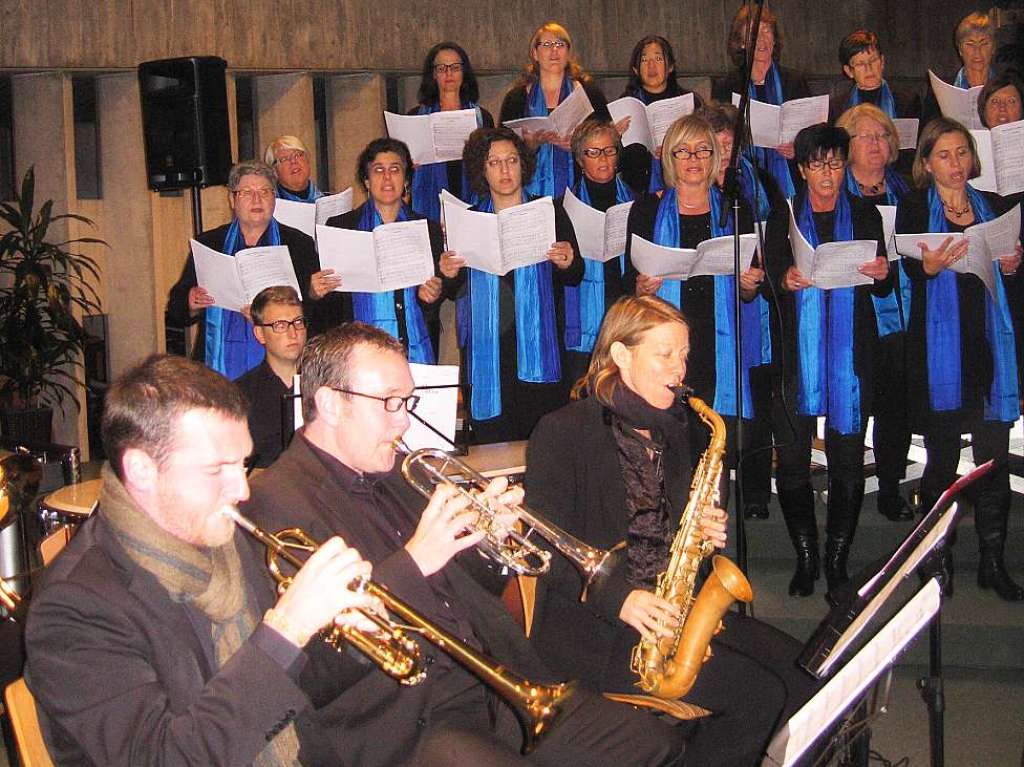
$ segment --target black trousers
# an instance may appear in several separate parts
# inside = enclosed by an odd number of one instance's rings
[[[975,506],[975,527],[981,543],[999,544],[1005,539],[1011,497],[1009,484],[1008,449],[1010,424],[990,421],[982,421],[974,424],[972,431],[972,450],[975,463],[979,465],[991,459],[995,460],[994,470],[977,483],[972,495]],[[935,423],[924,436],[927,459],[921,486],[922,502],[929,510],[941,494],[955,479],[960,455],[960,430],[956,422],[950,426]]]
[[[451,767],[455,765],[483,765],[499,767],[528,764],[561,767],[568,765],[604,765],[626,766],[684,765],[685,738],[690,728],[670,725],[647,713],[606,700],[587,690],[581,688],[566,706],[561,717],[532,754],[521,757],[522,732],[514,713],[503,701],[498,701],[479,684],[432,712],[430,724],[422,736],[410,763],[418,767]],[[687,758],[685,763],[702,764]]]
[[[795,415],[793,419],[795,431],[792,439],[787,439],[778,451],[777,484],[780,490],[798,489],[810,483],[811,448],[816,425],[816,417]],[[866,420],[862,420],[859,431],[846,436],[826,426],[825,449],[830,482],[837,481],[851,485],[864,482],[864,437],[866,430]]]
[[[897,493],[899,482],[906,477],[906,459],[911,440],[905,361],[904,333],[894,333],[881,339],[880,346],[881,353],[878,368],[880,374],[875,376],[873,442],[877,476],[879,481],[880,494]]]
[[[745,455],[742,467],[742,480],[743,500],[745,504],[768,504],[771,495],[772,447],[773,438],[781,443],[782,437],[788,430],[781,401],[781,394],[777,389],[769,365],[750,370],[750,385],[754,411],[754,417],[749,425],[743,425],[749,431],[745,436]]]

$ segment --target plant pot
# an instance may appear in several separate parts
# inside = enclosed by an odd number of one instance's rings
[[[52,443],[53,426],[53,409],[45,407],[28,409],[6,409],[0,410],[0,431],[4,440],[9,443],[16,443],[31,446],[37,446],[48,445]]]

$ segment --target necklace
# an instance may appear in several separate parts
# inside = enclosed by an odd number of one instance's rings
[[[969,199],[965,201],[965,206],[962,208],[958,208],[948,203],[943,200],[944,209],[954,218],[960,218],[968,214],[971,210],[971,205]]]
[[[877,196],[883,194],[885,190],[885,181],[884,178],[879,182],[874,184],[866,184],[856,181],[863,195],[868,196]]]

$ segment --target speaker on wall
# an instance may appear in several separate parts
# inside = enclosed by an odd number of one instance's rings
[[[216,57],[189,57],[145,62],[138,66],[148,187],[156,191],[225,184],[232,163],[226,89],[226,61]]]

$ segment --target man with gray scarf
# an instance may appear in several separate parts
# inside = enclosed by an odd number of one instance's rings
[[[27,627],[27,683],[36,698],[45,739],[55,763],[83,765],[316,765],[345,763],[318,726],[307,679],[333,653],[309,639],[334,620],[354,622],[350,608],[377,607],[370,598],[346,588],[356,577],[369,575],[371,566],[339,538],[328,539],[298,573],[288,589],[278,598],[258,552],[223,512],[249,496],[243,461],[253,449],[247,427],[245,398],[236,386],[200,364],[174,357],[153,356],[125,374],[108,393],[102,429],[107,456],[99,507],[45,574],[44,582],[31,607]],[[327,705],[318,686],[316,696],[320,709]]]

